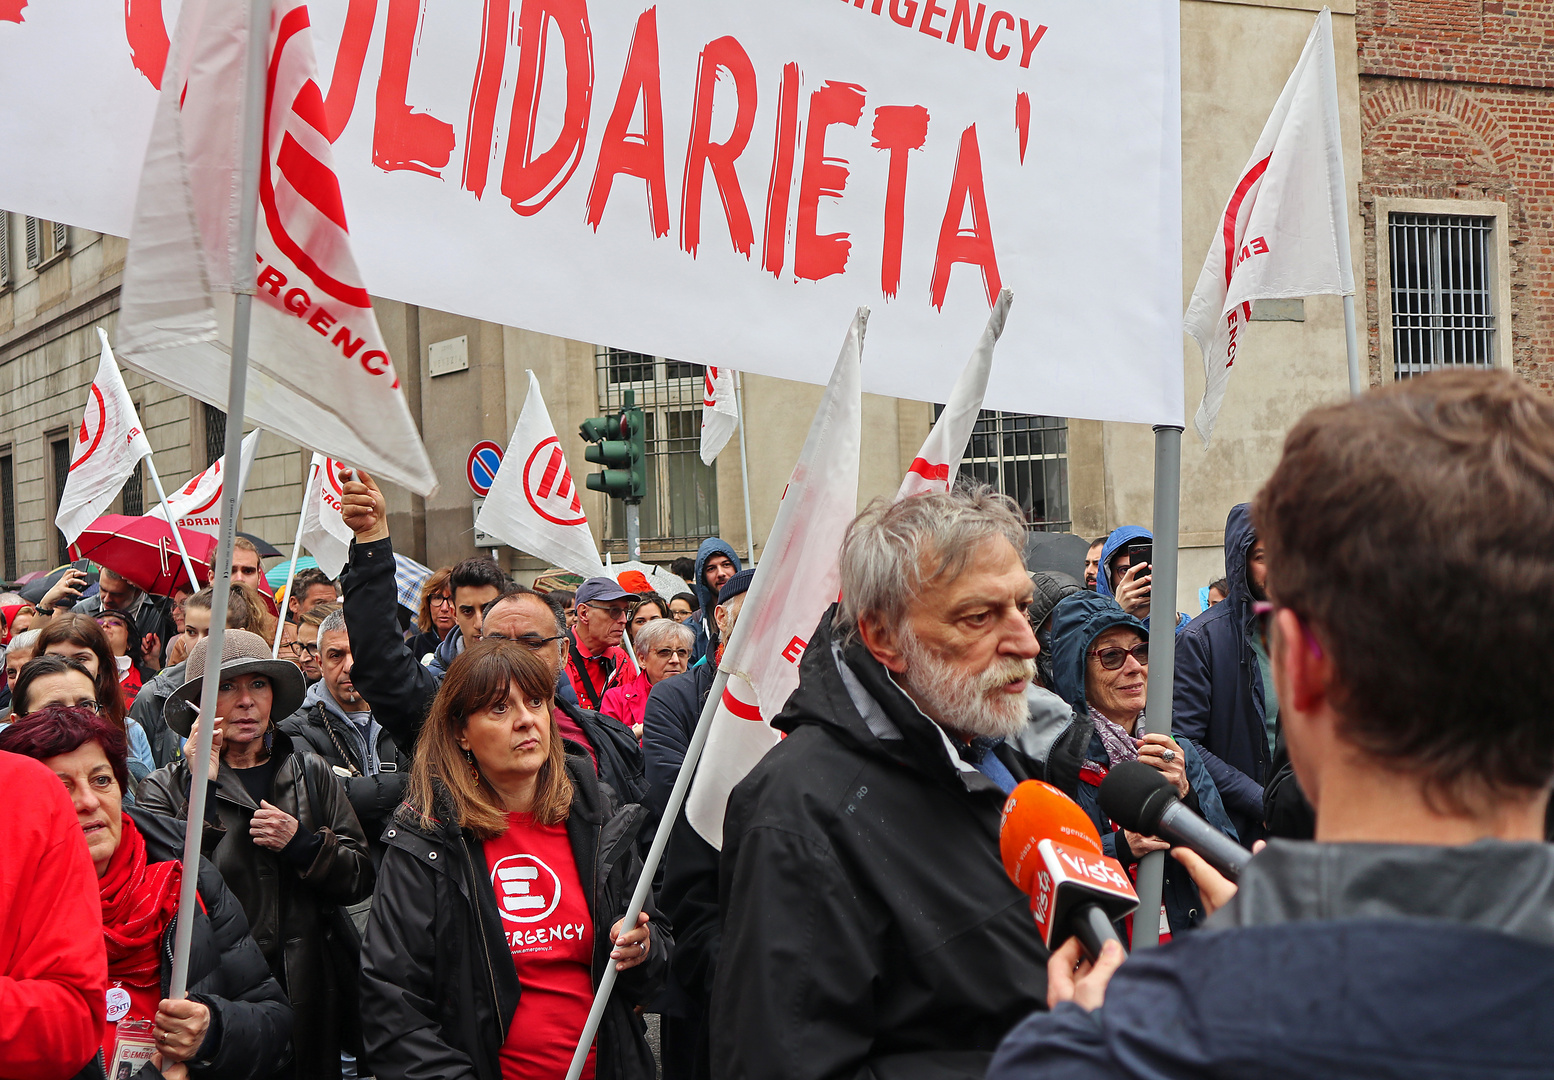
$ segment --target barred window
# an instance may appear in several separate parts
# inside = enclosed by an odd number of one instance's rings
[[[647,492],[639,511],[642,557],[667,556],[695,549],[703,539],[719,534],[716,466],[705,466],[700,459],[700,435],[703,392],[703,367],[657,356],[600,346],[596,350],[596,389],[601,414],[610,414],[622,406],[626,389],[634,392],[636,405],[644,412],[647,459]],[[626,552],[625,506],[620,500],[610,499],[604,530],[604,549],[618,556]]]
[[[1401,379],[1448,366],[1493,367],[1496,319],[1492,303],[1491,268],[1494,218],[1413,213],[1390,213],[1389,218],[1392,323],[1395,378]]]
[[[145,513],[142,463],[137,460],[121,491],[122,499],[122,513],[129,516],[139,516]]]
[[[1068,477],[1067,418],[982,410],[961,465],[960,477],[989,485],[1017,501],[1031,531],[1065,532],[1071,530]],[[944,406],[935,405],[936,422]]]
[[[17,549],[15,491],[14,480],[14,457],[8,454],[0,458],[0,526],[3,530],[4,577],[13,581],[20,574]]]
[[[207,466],[214,463],[223,456],[225,448],[227,416],[225,412],[207,403],[202,403],[204,421],[206,462]]]

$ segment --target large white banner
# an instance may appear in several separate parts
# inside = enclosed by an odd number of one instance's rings
[[[488,0],[483,5],[404,0],[316,0],[310,5],[322,81],[317,104],[333,149],[360,269],[372,293],[544,332],[697,362],[825,383],[836,333],[860,303],[874,308],[864,390],[943,401],[1001,286],[1018,296],[987,391],[989,405],[1010,410],[1155,423],[1182,423],[1179,89],[1177,6],[1126,0],[792,0],[779,4],[749,0]],[[79,0],[30,4],[0,28],[0,206],[121,235],[127,231],[176,0]]]

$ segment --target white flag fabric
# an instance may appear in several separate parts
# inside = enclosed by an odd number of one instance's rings
[[[179,528],[215,536],[219,534],[225,460],[224,455],[207,469],[193,478],[181,489],[170,496],[168,502],[177,518]],[[240,499],[257,452],[261,434],[261,429],[256,429],[243,438],[241,445],[239,487]],[[167,519],[168,513],[166,505],[158,503],[147,515]]]
[[[730,439],[740,421],[735,386],[735,373],[731,368],[709,366],[704,368],[704,394],[700,453],[704,464],[710,466]]]
[[[307,6],[299,0],[275,0],[269,34],[268,86],[256,245],[257,277],[250,336],[246,418],[295,442],[340,458],[425,495],[437,482],[407,407],[354,258],[316,73]],[[121,353],[129,366],[210,404],[226,407],[232,340],[232,300],[248,255],[238,253],[241,115],[250,5],[209,0],[185,0],[181,7],[146,154],[126,256],[120,322]]]
[[[310,485],[306,490],[300,543],[313,555],[319,567],[331,578],[338,578],[348,558],[353,532],[344,522],[341,513],[342,481],[339,473],[347,466],[314,452],[309,470]]]
[[[861,439],[861,357],[869,309],[860,308],[854,317],[832,375],[784,494],[769,539],[719,667],[729,675],[686,801],[687,820],[706,841],[721,851],[724,813],[730,792],[781,737],[770,724],[799,683],[799,662],[808,639],[840,591],[839,552],[845,532],[856,515]]]
[[[606,573],[581,503],[581,497],[547,411],[536,375],[530,370],[527,397],[507,450],[475,522],[476,529],[497,537],[517,549],[584,577],[602,576]]]
[[[1238,351],[1238,343],[1256,299],[1302,297],[1320,294],[1353,295],[1354,283],[1346,220],[1347,208],[1339,124],[1335,64],[1330,12],[1325,7],[1317,18],[1303,50],[1226,205],[1185,316],[1185,328],[1202,349],[1206,380],[1205,394],[1193,422],[1206,445],[1210,439]]]
[[[1013,296],[1011,290],[1003,289],[1000,293],[990,313],[985,329],[955,386],[943,411],[908,469],[896,496],[897,500],[918,494],[948,491],[953,484],[982,407],[986,392],[994,350],[1003,331]]]
[[[142,457],[153,453],[124,383],[105,333],[98,327],[101,344],[99,369],[90,389],[85,412],[74,441],[69,471],[56,516],[56,524],[70,545],[113,502]]]

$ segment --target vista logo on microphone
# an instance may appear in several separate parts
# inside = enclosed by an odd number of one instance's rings
[[[1039,867],[1032,880],[1032,911],[1035,923],[1045,943],[1051,948],[1056,944],[1055,931],[1066,919],[1068,911],[1080,903],[1098,903],[1114,920],[1137,907],[1137,898],[1131,883],[1116,860],[1090,851],[1043,838],[1036,845]]]

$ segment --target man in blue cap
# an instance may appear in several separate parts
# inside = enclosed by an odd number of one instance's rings
[[[631,607],[638,598],[609,577],[595,577],[585,581],[576,592],[576,619],[573,629],[568,633],[566,667],[568,676],[583,706],[598,711],[606,690],[620,681],[634,676],[637,670],[621,644]]]

